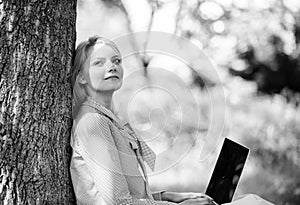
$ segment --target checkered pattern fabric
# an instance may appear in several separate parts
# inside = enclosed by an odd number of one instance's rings
[[[126,123],[124,126],[128,128],[130,135],[134,137],[134,139],[138,142],[140,150],[141,150],[141,154],[144,160],[149,166],[152,170],[153,171],[154,171],[156,156],[152,149],[147,145],[143,139],[137,135],[135,133],[129,123]]]
[[[120,121],[111,111],[89,98],[82,106],[74,122],[71,137],[71,144],[73,151],[70,167],[73,185],[77,201],[77,204],[98,204],[96,205],[109,204],[147,205],[151,204],[156,205],[170,205],[175,203],[161,201],[157,201],[162,198],[160,192],[154,193],[150,191],[146,170],[144,164],[144,160],[153,170],[155,161],[155,154],[141,138],[134,133],[129,124],[125,126],[120,123]]]

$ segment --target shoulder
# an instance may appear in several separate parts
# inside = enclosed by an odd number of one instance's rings
[[[82,106],[73,122],[73,131],[76,138],[80,139],[80,141],[90,147],[96,146],[96,147],[100,145],[100,143],[103,149],[110,146],[114,143],[114,136],[111,127],[109,119],[105,116],[97,112],[98,111],[93,108],[88,106]]]
[[[73,125],[75,128],[76,129],[91,129],[95,128],[99,129],[108,128],[109,126],[109,119],[105,116],[97,112],[94,108],[87,106],[83,105],[80,109],[78,113],[78,114],[74,120]]]

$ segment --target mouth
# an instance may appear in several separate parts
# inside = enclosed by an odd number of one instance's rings
[[[107,77],[103,80],[114,79],[119,79],[119,77],[117,76],[110,76],[108,77]]]

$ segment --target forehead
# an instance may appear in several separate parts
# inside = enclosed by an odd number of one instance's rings
[[[98,43],[99,44],[95,44],[91,53],[91,59],[95,58],[102,57],[108,58],[116,55],[120,56],[120,55],[117,50],[110,45],[106,44],[102,44]]]

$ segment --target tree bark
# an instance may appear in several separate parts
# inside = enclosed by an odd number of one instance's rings
[[[0,122],[0,204],[75,204],[69,168],[71,149],[69,145],[70,133],[72,124],[71,111],[71,85],[70,81],[71,61],[75,47],[76,33],[75,27],[76,21],[76,0],[0,0]]]

